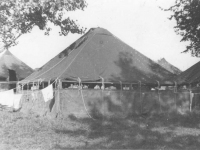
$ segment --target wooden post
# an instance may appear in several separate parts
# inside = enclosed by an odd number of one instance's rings
[[[20,92],[19,91],[18,87],[18,83],[16,83],[16,93]]]
[[[24,85],[24,84],[22,84],[22,93],[23,95]]]
[[[57,95],[58,94],[57,98],[58,102],[57,101],[58,106],[57,104],[57,108],[59,111],[58,112],[58,116],[61,116],[62,112],[62,109],[61,111],[62,108],[61,107],[62,103],[61,105],[62,102],[60,98],[60,93],[61,85],[60,87],[61,81],[59,78],[57,86],[57,93],[58,91]],[[56,89],[56,86],[55,87]]]
[[[176,94],[177,96],[177,83],[175,81],[174,92],[174,96],[175,108],[177,112],[177,103],[176,100],[177,102],[176,98],[177,100]]]
[[[141,114],[143,111],[143,105],[142,96],[141,91],[142,93],[141,85],[142,87],[141,82],[140,80],[139,83],[139,96],[140,102],[141,106],[140,104]]]
[[[162,112],[161,105],[160,96],[160,92],[159,91],[160,85],[159,81],[157,81],[158,85],[158,90],[157,88],[158,92],[158,99],[160,108],[160,112]]]
[[[160,112],[162,112],[161,106],[160,95],[159,88],[158,90],[158,99],[160,107]]]
[[[103,115],[102,113],[103,117],[103,121],[105,118],[106,114],[105,109],[104,96],[104,91],[105,87],[104,82],[104,78],[101,77],[102,81],[101,92],[101,97],[103,101]]]
[[[191,113],[192,110],[192,105],[193,101],[194,93],[192,93],[191,89],[190,92],[190,108],[189,108]]]
[[[63,89],[62,84],[62,82],[59,78],[59,89]]]
[[[122,83],[123,82],[119,81],[120,82],[121,92],[123,90]]]
[[[27,92],[29,89],[29,81],[27,84]]]

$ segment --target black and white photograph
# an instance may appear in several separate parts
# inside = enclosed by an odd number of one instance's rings
[[[71,149],[90,150],[170,150],[185,149],[189,150],[200,149],[200,35],[200,0],[0,0],[0,150],[67,150]]]

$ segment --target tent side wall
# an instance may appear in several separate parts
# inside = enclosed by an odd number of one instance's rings
[[[20,111],[26,114],[31,113],[35,113],[40,116],[46,116],[48,112],[50,112],[51,111],[55,101],[55,97],[51,100],[47,102],[44,101],[44,98],[41,91],[24,91],[21,101],[21,109]]]
[[[158,93],[158,91],[154,91],[141,93],[136,91],[104,90],[82,90],[68,89],[66,90],[56,90],[54,98],[46,103],[44,102],[43,97],[41,92],[30,92],[25,94],[23,98],[21,111],[26,113],[31,112],[36,113],[41,116],[48,116],[52,118],[59,116],[64,117],[64,118],[73,115],[79,118],[93,118],[93,119],[101,117],[124,118],[128,116],[139,115],[150,115],[163,113],[166,114],[170,114],[174,112],[183,113],[187,113],[190,109],[190,92],[175,93],[172,91],[163,91]]]

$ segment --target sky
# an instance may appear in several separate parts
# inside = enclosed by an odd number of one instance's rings
[[[83,11],[80,10],[67,14],[70,18],[77,20],[78,24],[88,29],[96,27],[101,27],[106,29],[130,46],[151,59],[155,61],[159,59],[164,58],[169,62],[183,71],[187,69],[199,61],[200,59],[191,56],[190,53],[180,53],[186,49],[186,43],[180,42],[181,37],[174,32],[175,20],[169,20],[170,12],[163,11],[158,7],[168,8],[174,4],[175,0],[85,0],[88,4],[87,8]],[[24,35],[19,38],[19,45],[10,48],[10,51],[18,58],[34,69],[42,66],[75,41],[82,35],[76,34],[70,34],[67,36],[59,36],[58,32],[58,28],[54,27],[49,36],[45,36],[43,31],[36,28],[30,33]]]

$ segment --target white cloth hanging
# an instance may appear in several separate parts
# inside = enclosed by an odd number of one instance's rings
[[[52,99],[53,99],[53,88],[52,84],[50,85],[45,88],[41,90],[44,98],[45,103],[46,102]]]
[[[13,89],[11,90],[0,92],[0,104],[8,107],[13,107],[14,93]]]
[[[19,109],[20,107],[20,102],[22,95],[23,94],[14,94],[13,105],[14,110],[15,109]]]

